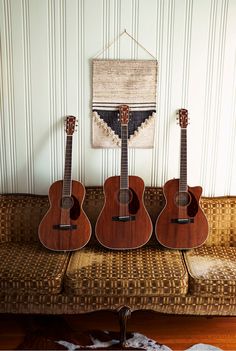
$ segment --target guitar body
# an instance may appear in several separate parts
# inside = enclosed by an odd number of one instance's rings
[[[112,249],[132,249],[141,247],[148,241],[152,233],[152,223],[148,213],[145,208],[143,203],[144,183],[140,177],[134,176],[129,176],[129,189],[127,189],[129,193],[129,200],[125,199],[121,200],[120,187],[120,176],[114,176],[108,178],[105,182],[104,186],[105,202],[104,206],[97,221],[95,229],[95,233],[98,240],[104,247]]]
[[[155,231],[157,239],[163,246],[173,249],[189,249],[201,246],[207,238],[208,234],[208,222],[202,210],[199,205],[199,202],[202,191],[201,186],[193,187],[188,187],[188,192],[179,192],[179,179],[173,179],[166,182],[163,189],[166,201],[166,204],[164,208],[157,219],[155,227]]]
[[[71,197],[66,197],[62,200],[63,181],[59,180],[52,184],[49,190],[49,195],[50,207],[47,213],[46,213],[39,226],[39,238],[41,242],[46,248],[57,251],[71,251],[79,249],[85,246],[89,240],[91,235],[91,226],[87,217],[82,208],[85,192],[84,186],[80,182],[72,180]]]

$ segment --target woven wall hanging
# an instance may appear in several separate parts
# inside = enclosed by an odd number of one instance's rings
[[[131,112],[128,127],[128,138],[129,147],[149,148],[153,147],[154,135],[154,129],[156,113],[156,96],[157,74],[157,60],[137,60],[127,59],[123,60],[109,59],[99,59],[95,58],[92,63],[93,67],[93,88],[92,107],[93,111],[92,134],[92,141],[93,147],[109,148],[120,147],[120,135],[121,128],[118,115],[119,105],[125,104],[129,106]],[[133,40],[137,41],[125,31],[121,35],[125,33],[129,35]]]

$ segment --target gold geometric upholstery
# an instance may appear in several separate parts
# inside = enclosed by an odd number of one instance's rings
[[[205,245],[190,251],[184,253],[185,258],[190,277],[189,282],[190,294],[198,296],[207,296],[205,297],[217,296],[236,297],[236,247],[212,246],[210,247]]]
[[[201,206],[208,220],[209,227],[209,231],[208,238],[205,245],[215,245],[236,246],[236,196],[223,196],[221,197],[205,197],[201,198]]]
[[[86,313],[99,310],[115,310],[125,305],[130,307],[132,311],[139,310],[151,310],[162,313],[185,315],[207,315],[236,316],[236,297],[209,297],[188,295],[182,296],[120,296],[93,296],[81,295],[77,296],[64,293],[56,294],[36,294],[34,295],[25,293],[20,295],[17,292],[5,294],[0,292],[0,313],[29,313],[52,314],[71,314]]]
[[[4,194],[0,196],[0,242],[25,240],[29,241],[33,240],[38,241],[38,225],[49,207],[48,197],[44,195],[18,194]],[[200,201],[201,206],[208,220],[209,228],[209,233],[206,245],[217,245],[236,246],[236,196],[224,197],[202,197]],[[83,207],[91,223],[94,232],[95,223],[104,203],[103,187],[86,187],[86,192]],[[155,227],[155,223],[158,216],[165,204],[162,188],[158,187],[145,187],[144,200],[146,208],[153,222],[153,227]],[[157,242],[154,234],[150,241],[156,246]],[[98,244],[93,234],[90,244]]]
[[[0,244],[0,291],[7,293],[16,292],[19,294],[25,293],[34,294],[57,294],[61,291],[62,285],[62,281],[69,258],[69,253],[54,252],[50,252],[39,243],[35,242],[7,242]]]
[[[10,195],[6,194],[7,195],[0,195],[0,242],[13,241],[33,241],[38,241],[38,226],[46,211],[49,206],[48,198],[47,196],[19,194],[14,194]]]
[[[98,243],[94,235],[94,226],[104,203],[103,187],[86,187],[86,195],[83,207],[93,227],[93,234],[89,244],[81,250],[68,254],[47,250],[38,241],[38,226],[49,206],[48,197],[28,194],[4,194],[0,196],[0,313],[49,313],[54,314],[87,312],[104,309],[115,309],[124,305],[130,306],[132,310],[147,309],[165,313],[211,315],[236,315],[235,273],[236,227],[236,197],[201,197],[201,205],[209,224],[209,235],[205,245],[200,248],[184,252],[163,249],[158,243],[154,234],[147,245],[137,250],[123,251],[106,250]],[[162,188],[146,187],[144,197],[144,201],[155,228],[156,220],[165,203]],[[203,271],[208,274],[203,274],[199,271],[200,267],[204,267]]]
[[[185,295],[188,287],[188,278],[181,251],[174,250],[158,249],[152,246],[146,246],[137,250],[119,251],[109,250],[98,247],[88,247],[73,253],[68,266],[65,278],[65,292],[71,295],[112,296],[164,296]]]

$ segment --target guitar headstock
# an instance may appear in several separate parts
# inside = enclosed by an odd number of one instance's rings
[[[179,124],[181,128],[187,128],[188,123],[189,125],[188,110],[186,109],[179,109]]]
[[[121,125],[127,125],[129,121],[130,110],[128,105],[120,105],[119,107],[119,111],[120,121]]]
[[[65,130],[67,135],[73,135],[74,132],[77,125],[76,121],[76,117],[72,116],[67,116],[66,120],[65,121]]]

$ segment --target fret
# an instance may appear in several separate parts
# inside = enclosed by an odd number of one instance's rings
[[[181,132],[180,151],[180,171],[179,190],[181,192],[186,192],[187,190],[187,129],[185,128],[181,128]]]
[[[62,195],[63,197],[67,196],[71,196],[71,174],[72,156],[72,135],[67,135],[66,142],[65,162],[64,171],[63,187],[63,191]]]
[[[129,112],[129,106],[127,105],[120,105],[119,108],[119,113],[121,128],[121,156],[120,177],[120,189],[129,189],[128,167],[128,132]],[[122,212],[120,207],[120,213]]]
[[[121,125],[121,165],[120,184],[120,188],[123,189],[127,189],[129,188],[128,179],[128,125]]]

